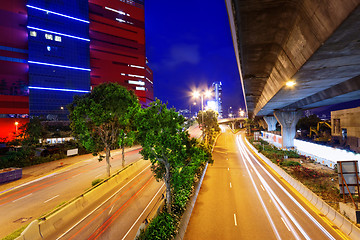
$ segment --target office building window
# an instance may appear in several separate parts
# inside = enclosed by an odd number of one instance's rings
[[[45,38],[49,40],[53,40],[53,35],[51,34],[45,34]]]
[[[35,37],[37,37],[37,32],[35,31],[30,31],[30,36]]]

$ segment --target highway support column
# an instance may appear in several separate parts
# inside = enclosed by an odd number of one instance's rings
[[[283,148],[289,149],[294,147],[294,140],[296,133],[296,125],[298,121],[302,116],[302,111],[286,111],[276,110],[278,111],[274,111],[274,115],[281,126],[282,144]]]
[[[277,120],[274,116],[264,116],[263,118],[265,121],[267,125],[268,129],[268,131],[274,131],[276,130],[276,126]]]

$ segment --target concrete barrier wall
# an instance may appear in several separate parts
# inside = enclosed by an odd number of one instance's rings
[[[35,220],[24,230],[19,239],[24,240],[32,240],[49,239],[61,229],[78,221],[89,211],[96,208],[102,202],[99,202],[100,197],[110,192],[119,187],[119,183],[123,182],[127,178],[135,176],[138,170],[146,167],[150,163],[147,161],[139,160],[111,177],[83,194],[72,200],[65,206],[53,213],[44,217],[41,221]]]
[[[282,169],[278,166],[272,162],[263,155],[245,139],[247,143],[252,149],[255,152],[273,169],[293,187],[305,198],[311,203],[323,214],[346,234],[353,239],[360,239],[360,229],[358,228],[352,223],[342,215],[335,210],[305,186],[300,182],[293,178]]]

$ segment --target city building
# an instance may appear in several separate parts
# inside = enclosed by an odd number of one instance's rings
[[[222,83],[220,82],[214,82],[212,85],[212,95],[213,99],[207,101],[207,107],[217,112],[218,112],[219,116],[217,117],[221,118],[223,117],[222,102]]]
[[[331,113],[331,117],[332,139],[334,142],[350,149],[357,152],[360,152],[360,106],[355,108],[333,111]]]
[[[66,107],[73,99],[73,95],[89,92],[90,88],[89,37],[88,5],[86,0],[74,0],[66,2],[62,1],[32,0],[28,0],[27,5],[28,23],[27,21],[28,38],[29,91],[30,116],[42,116],[49,120],[67,120],[68,111]]]
[[[113,0],[107,1],[89,0],[90,38],[90,54],[91,76],[91,86],[93,87],[104,82],[116,82],[130,89],[134,90],[143,105],[146,105],[153,100],[153,91],[152,72],[147,66],[147,61],[145,55],[145,34],[144,11],[144,1],[137,0],[125,1]]]
[[[105,82],[116,82],[134,91],[139,98],[141,104],[145,106],[154,99],[152,70],[147,66],[145,47],[144,14],[144,0],[79,0],[67,1],[45,0],[13,0],[4,2],[0,7],[0,82],[0,141],[12,138],[20,126],[27,122],[30,116],[40,116],[49,121],[60,121],[67,120],[68,112],[66,106],[73,101],[73,96],[90,92],[93,87]]]

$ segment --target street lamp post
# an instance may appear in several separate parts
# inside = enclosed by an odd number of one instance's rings
[[[15,124],[16,132],[15,131],[17,137],[18,126],[19,122],[16,121],[14,124]]]
[[[211,93],[208,89],[207,91],[197,92],[198,91],[193,92],[192,96],[196,98],[201,97],[201,101],[202,117],[202,128],[204,124],[204,105],[203,100],[204,102],[204,96],[207,97],[211,96]]]

